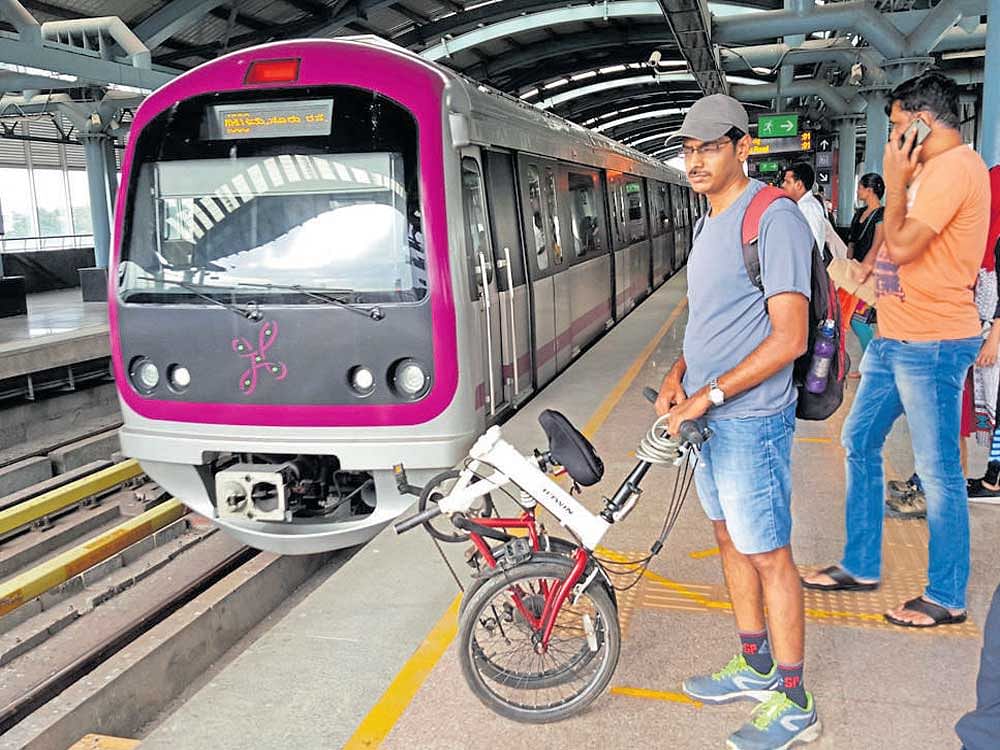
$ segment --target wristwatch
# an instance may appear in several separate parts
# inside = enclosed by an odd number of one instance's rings
[[[717,378],[712,378],[709,384],[708,398],[712,405],[716,407],[722,406],[725,401],[725,394],[719,387]]]

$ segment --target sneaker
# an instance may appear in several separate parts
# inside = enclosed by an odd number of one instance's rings
[[[813,696],[807,692],[808,702],[806,708],[801,707],[790,699],[782,692],[774,692],[767,701],[756,707],[751,715],[750,721],[729,737],[727,744],[728,750],[785,750],[799,744],[810,743],[820,736],[822,729],[815,708]]]
[[[887,484],[887,490],[888,498],[900,499],[913,492],[922,491],[917,475],[915,474],[906,480],[890,480]]]
[[[767,701],[780,682],[776,665],[772,665],[771,671],[767,675],[759,673],[748,664],[743,654],[737,654],[723,669],[710,675],[692,677],[684,681],[682,688],[687,695],[697,700],[708,703],[719,704],[742,700]]]
[[[918,490],[914,490],[901,497],[897,498],[890,497],[886,499],[886,504],[888,515],[898,518],[911,519],[917,519],[926,517],[926,499],[924,493]]]

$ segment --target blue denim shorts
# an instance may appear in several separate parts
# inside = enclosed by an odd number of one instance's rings
[[[789,544],[791,535],[791,495],[792,491],[791,454],[795,422],[795,403],[779,413],[772,416],[708,420],[713,436],[704,444],[695,474],[696,487],[704,512],[712,521],[725,521],[728,532],[737,550],[744,554],[757,554],[781,548]]]

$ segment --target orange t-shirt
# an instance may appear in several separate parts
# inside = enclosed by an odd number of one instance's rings
[[[918,220],[937,232],[925,252],[912,262],[898,266],[890,260],[884,243],[879,250],[875,267],[879,335],[890,339],[924,341],[963,339],[980,336],[981,326],[972,290],[982,261],[990,219],[990,186],[987,168],[978,154],[965,144],[951,149],[929,160],[909,187],[907,217]]]

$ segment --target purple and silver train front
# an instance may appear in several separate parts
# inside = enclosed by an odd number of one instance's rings
[[[366,541],[414,500],[397,492],[391,467],[403,461],[415,483],[459,461],[479,428],[471,390],[460,378],[465,319],[455,303],[453,263],[449,263],[446,175],[454,167],[443,103],[447,80],[433,67],[403,52],[361,41],[309,41],[269,45],[228,55],[182,75],[147,99],[137,112],[125,157],[115,225],[110,313],[115,371],[124,417],[122,444],[153,479],[189,506],[255,547],[292,554],[334,549]]]

